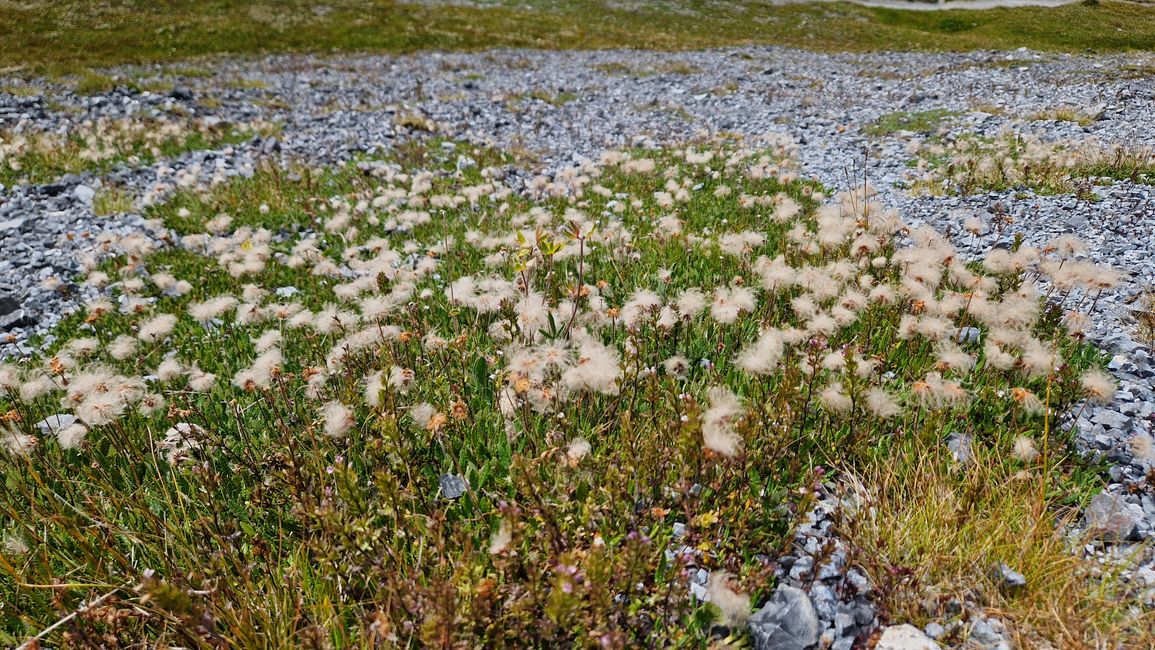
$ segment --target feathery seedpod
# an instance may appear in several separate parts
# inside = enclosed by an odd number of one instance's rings
[[[690,365],[690,361],[684,357],[679,355],[675,355],[667,359],[663,363],[663,368],[666,374],[680,380],[685,379],[688,375]]]
[[[823,369],[833,372],[841,372],[846,368],[847,362],[846,356],[842,350],[836,350],[826,354],[822,359],[821,364]]]
[[[140,399],[137,404],[137,411],[144,416],[152,416],[161,411],[165,405],[165,401],[162,395],[155,393],[145,393]]]
[[[1041,413],[1045,410],[1045,406],[1041,399],[1031,391],[1025,388],[1019,387],[1013,387],[1010,392],[1012,400],[1019,404],[1026,412],[1033,415]]]
[[[706,587],[706,591],[710,602],[717,607],[720,613],[719,623],[728,627],[735,628],[743,626],[751,614],[751,603],[749,595],[737,592],[730,586],[730,576],[722,571],[715,571],[710,574]]]
[[[137,339],[127,335],[121,335],[112,341],[107,348],[108,353],[114,360],[123,361],[135,354],[138,342]]]
[[[710,307],[710,314],[718,322],[724,324],[733,324],[741,313],[754,311],[757,303],[755,293],[748,287],[741,286],[733,288],[720,287],[715,290],[713,300]]]
[[[934,367],[941,372],[950,370],[959,373],[966,373],[971,370],[975,362],[974,358],[952,341],[940,341],[937,346],[936,353],[937,359]]]
[[[158,379],[163,382],[173,381],[185,375],[186,370],[179,360],[172,358],[165,358],[158,367],[155,373]]]
[[[706,306],[706,298],[703,292],[696,288],[688,288],[680,293],[675,301],[674,305],[679,314],[685,319],[690,319],[702,312]]]
[[[324,422],[323,432],[326,436],[334,438],[344,438],[356,423],[351,410],[339,401],[333,400],[322,405],[322,414]]]
[[[268,330],[261,335],[255,342],[255,348],[258,353],[265,352],[280,345],[282,338],[280,330]]]
[[[224,295],[215,297],[203,302],[190,304],[188,312],[193,319],[202,324],[206,324],[218,318],[225,312],[235,307],[239,301],[234,297],[230,295]]]
[[[176,316],[169,314],[161,314],[142,324],[138,333],[138,337],[141,341],[148,342],[157,342],[167,337],[173,330],[176,324],[177,320]]]
[[[38,440],[34,437],[20,432],[15,427],[5,422],[0,424],[0,450],[12,456],[25,456],[38,444]]]
[[[1027,342],[1020,360],[1022,367],[1032,377],[1045,377],[1063,362],[1057,350],[1031,337]]]
[[[200,393],[208,392],[214,386],[216,379],[216,375],[211,373],[204,372],[198,368],[194,367],[189,372],[188,386],[190,390]]]
[[[565,371],[562,376],[562,381],[565,387],[573,391],[586,391],[612,395],[617,393],[619,388],[618,383],[621,373],[619,352],[605,345],[586,334],[576,338],[580,340],[577,363]]]
[[[576,467],[584,457],[588,455],[592,450],[592,446],[585,438],[577,437],[570,441],[565,450],[565,459],[567,464],[571,467]]]
[[[21,400],[28,403],[43,396],[48,394],[57,388],[57,384],[51,376],[45,374],[41,374],[21,384],[18,392]]]
[[[761,279],[763,288],[771,292],[778,292],[795,283],[797,276],[797,271],[787,263],[783,255],[770,259],[764,256],[758,258],[754,264],[754,271]]]
[[[921,405],[931,408],[941,408],[961,404],[969,398],[969,394],[961,385],[956,382],[944,380],[938,372],[930,372],[921,380],[914,382],[911,388],[913,396]]]
[[[0,363],[0,391],[13,391],[18,389],[22,382],[21,375],[19,367],[14,364],[6,363]]]
[[[1091,402],[1099,404],[1108,404],[1113,400],[1117,389],[1115,381],[1109,374],[1097,369],[1085,371],[1080,377],[1080,384]]]
[[[902,411],[901,407],[884,389],[877,387],[873,387],[865,392],[867,408],[876,416],[883,419],[889,419],[899,415]]]
[[[365,384],[364,397],[367,405],[374,409],[379,409],[382,405],[382,394],[385,388],[383,372],[377,371],[370,375],[365,380]]]
[[[94,337],[84,337],[71,340],[66,347],[77,357],[82,358],[89,357],[97,351],[100,347],[100,341]]]
[[[1135,457],[1151,465],[1155,465],[1155,439],[1149,434],[1140,432],[1130,439],[1129,445]]]
[[[784,356],[785,346],[781,331],[776,329],[771,329],[761,333],[756,341],[744,348],[739,354],[735,362],[738,367],[754,375],[766,376],[773,373]]]
[[[256,358],[251,366],[236,373],[233,380],[234,385],[244,390],[251,390],[255,388],[267,389],[271,386],[274,376],[280,372],[280,368],[283,363],[283,355],[279,349],[273,348],[261,354]]]
[[[1012,451],[1012,457],[1024,463],[1032,463],[1039,455],[1033,439],[1027,436],[1020,436],[1015,439]]]
[[[112,302],[105,298],[98,298],[85,305],[85,310],[88,314],[88,320],[93,321],[104,315],[112,312],[117,308],[112,306]]]
[[[714,387],[709,390],[708,395],[710,406],[702,415],[702,428],[704,447],[727,457],[736,457],[741,447],[742,441],[736,430],[737,422],[745,413],[740,400],[735,394],[723,387]]]
[[[72,449],[79,448],[82,444],[88,432],[88,428],[83,424],[79,422],[75,422],[70,425],[58,429],[56,432],[58,442],[63,449]]]
[[[437,413],[436,407],[426,402],[421,402],[410,407],[409,412],[409,416],[418,427],[425,429],[428,427]]]
[[[644,321],[649,320],[658,314],[662,304],[660,297],[655,293],[646,289],[640,289],[635,291],[628,301],[621,307],[620,316],[623,323],[630,327],[639,327]]]
[[[984,350],[983,354],[986,365],[999,370],[1008,370],[1014,366],[1017,360],[1013,354],[1005,351],[995,341],[989,340],[984,345]]]
[[[512,530],[510,525],[507,520],[502,519],[497,530],[492,535],[490,540],[489,551],[490,555],[496,555],[501,553],[507,549],[512,540]]]
[[[115,421],[124,411],[127,405],[125,401],[118,396],[107,393],[99,393],[87,397],[75,407],[76,416],[84,423],[91,427],[101,426]]]
[[[400,367],[401,366],[391,366],[388,379],[388,385],[397,392],[402,395],[407,395],[415,380],[415,374],[413,370]]]
[[[845,393],[845,389],[842,383],[836,381],[827,386],[820,394],[819,398],[823,405],[828,411],[841,414],[849,412],[853,406],[853,401],[851,397]]]
[[[171,464],[178,463],[188,458],[189,452],[201,447],[201,440],[205,437],[207,432],[198,425],[181,421],[166,431],[164,438],[157,443],[157,447],[164,455],[167,462]]]
[[[979,217],[971,216],[966,219],[963,224],[964,230],[973,235],[977,236],[983,234],[985,227],[984,223]]]

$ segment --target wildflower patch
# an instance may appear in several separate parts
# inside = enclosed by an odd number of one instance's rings
[[[910,228],[866,188],[836,194],[799,175],[791,142],[772,136],[756,140],[710,139],[660,151],[616,151],[551,174],[524,175],[505,154],[433,141],[418,166],[371,158],[337,169],[267,168],[206,190],[191,188],[152,208],[152,234],[109,243],[107,260],[92,260],[86,280],[107,294],[65,323],[47,354],[0,364],[0,409],[9,425],[0,436],[0,523],[6,536],[0,598],[26,614],[6,618],[0,636],[9,645],[101,592],[113,591],[103,616],[82,616],[77,629],[115,639],[233,646],[301,644],[301,639],[339,639],[343,645],[545,645],[598,643],[612,647],[700,644],[741,623],[774,588],[772,563],[824,477],[920,450],[936,454],[949,434],[962,433],[1006,470],[1046,485],[1069,483],[1075,466],[1055,418],[1077,400],[1110,400],[1115,387],[1083,340],[1085,322],[1111,273],[1082,260],[1075,242],[994,251],[983,260],[964,260],[946,238],[926,227]],[[708,605],[688,588],[698,568],[710,570]],[[456,164],[462,150],[485,166]]]

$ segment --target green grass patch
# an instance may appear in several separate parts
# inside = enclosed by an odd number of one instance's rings
[[[306,1],[209,3],[180,0],[162,5],[138,0],[110,4],[74,1],[40,1],[0,6],[0,66],[23,66],[32,71],[74,71],[91,66],[177,60],[215,54],[257,54],[280,52],[368,51],[401,53],[422,50],[474,50],[504,47],[559,49],[640,48],[670,50],[749,44],[780,44],[822,50],[917,50],[940,51],[1028,48],[1047,51],[1098,52],[1155,49],[1155,28],[1147,7],[1125,2],[1105,2],[1095,7],[1075,3],[1054,8],[924,11],[872,8],[843,3],[788,4],[778,5],[744,1],[699,10],[690,2],[679,12],[658,5],[616,10],[593,0],[578,0],[539,8],[442,6],[374,0],[344,0],[319,13]]]
[[[560,107],[572,101],[576,101],[579,97],[576,93],[564,91],[553,94],[541,90],[528,93],[527,98],[544,102],[555,107]]]
[[[112,91],[116,85],[115,80],[109,76],[92,72],[87,72],[79,77],[76,81],[74,87],[75,92],[82,95],[90,95],[105,94]]]
[[[124,119],[84,125],[66,134],[7,131],[0,135],[11,145],[0,159],[0,183],[49,183],[64,174],[87,171],[102,173],[121,163],[144,165],[158,159],[175,156],[188,151],[211,149],[244,141],[257,134],[268,135],[280,128],[273,124],[211,124],[181,119]]]
[[[950,143],[926,142],[919,149],[918,158],[926,164],[927,172],[913,183],[914,191],[935,194],[970,194],[989,191],[1028,190],[1045,195],[1074,193],[1091,200],[1090,183],[1105,179],[1147,183],[1155,177],[1155,152],[1121,145],[1107,147],[1094,140],[1081,141],[1043,141],[1036,138],[1016,135],[1005,135],[997,138],[963,137]]]
[[[951,118],[959,115],[959,112],[943,109],[935,109],[930,111],[912,112],[897,112],[889,113],[879,117],[872,125],[867,126],[864,130],[867,134],[878,136],[883,135],[889,135],[901,131],[908,131],[928,135],[934,132],[947,121]]]

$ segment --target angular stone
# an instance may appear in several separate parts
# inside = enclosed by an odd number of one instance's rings
[[[799,589],[786,585],[779,585],[767,603],[748,620],[748,626],[756,650],[806,650],[818,642],[821,629],[814,606],[806,593]]]
[[[21,305],[16,299],[9,296],[0,295],[0,331],[13,328],[25,326],[31,324],[31,320],[27,318],[26,314]]]
[[[1131,419],[1124,414],[1108,409],[1101,409],[1092,419],[1093,423],[1102,424],[1105,428],[1120,430],[1128,430]]]
[[[947,438],[946,443],[948,449],[956,462],[965,465],[970,463],[973,456],[971,447],[972,443],[972,437],[968,434],[956,432],[952,432]]]
[[[939,644],[928,637],[916,627],[908,624],[887,627],[883,632],[876,645],[874,650],[941,650]]]
[[[993,568],[992,573],[993,577],[998,581],[1001,588],[1008,590],[1015,590],[1026,586],[1026,579],[1023,574],[1013,569],[1005,563],[1000,562]]]
[[[71,414],[54,414],[38,422],[34,426],[44,435],[51,435],[64,428],[70,426],[78,421],[77,417]]]
[[[1120,495],[1104,491],[1094,497],[1086,510],[1085,517],[1087,527],[1106,541],[1118,541],[1131,539],[1144,519],[1143,509],[1138,505],[1129,503]]]
[[[449,499],[456,499],[461,497],[468,490],[468,484],[465,479],[457,475],[451,474],[442,474],[439,479],[440,492],[443,497]]]
[[[976,327],[971,327],[966,327],[960,328],[956,331],[955,338],[958,343],[975,343],[979,341],[981,336],[981,330]]]
[[[18,230],[26,223],[26,219],[18,217],[1,221],[0,222],[0,232],[14,230]]]
[[[73,195],[80,201],[87,204],[92,202],[96,193],[95,189],[92,188],[85,185],[78,185],[73,191]]]

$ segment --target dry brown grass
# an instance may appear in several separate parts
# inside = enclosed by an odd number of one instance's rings
[[[921,623],[951,618],[947,604],[953,599],[970,603],[1005,622],[1014,639],[1024,648],[1102,649],[1155,647],[1155,615],[1140,606],[1139,599],[1118,576],[1117,571],[1082,556],[1082,541],[1068,539],[1064,531],[1078,509],[1060,505],[1053,494],[1040,504],[1039,467],[1024,468],[1019,462],[1000,459],[976,442],[974,463],[962,468],[943,450],[920,449],[912,446],[857,474],[853,482],[863,506],[842,528],[879,587],[880,610],[893,621]],[[991,570],[1001,561],[1026,576],[1027,586],[1013,592],[1005,590]],[[950,638],[948,645],[964,641]]]

